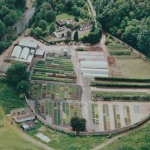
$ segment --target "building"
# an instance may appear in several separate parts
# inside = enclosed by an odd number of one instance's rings
[[[63,19],[65,20],[61,19],[63,20],[57,20],[56,22],[59,28],[63,27],[70,24],[71,25],[73,26],[71,27],[75,27],[77,24],[77,22],[71,19]]]
[[[44,58],[45,52],[44,50],[38,49],[37,49],[35,53],[35,57]]]
[[[17,122],[19,123],[22,122],[33,120],[35,119],[35,115],[34,114],[30,109],[26,107],[27,108],[22,108],[11,110],[10,114],[11,112],[11,117]]]
[[[38,45],[37,43],[31,40],[27,39],[22,39],[20,40],[18,45],[22,47],[27,47],[31,49],[37,49]]]
[[[92,26],[91,22],[87,21],[85,21],[81,23],[80,26],[79,30],[82,31],[90,29]]]
[[[64,29],[62,30],[58,30],[60,31],[53,32],[53,35],[57,38],[62,38],[66,36],[68,31],[70,30],[68,29]]]
[[[8,69],[11,65],[10,63],[3,63],[1,67],[0,65],[0,76],[7,76],[5,74]]]
[[[29,121],[21,123],[21,126],[24,131],[29,131],[27,130],[35,129],[35,127],[36,127],[34,122],[32,121]]]

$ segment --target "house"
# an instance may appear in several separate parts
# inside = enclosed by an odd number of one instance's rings
[[[10,63],[3,63],[1,67],[0,65],[0,76],[7,76],[5,74],[7,70],[11,65]]]
[[[90,29],[92,26],[91,22],[87,21],[85,21],[81,23],[80,26],[79,30],[82,31]]]
[[[34,122],[32,121],[29,121],[21,123],[21,126],[24,131],[29,131],[27,130],[35,129],[35,127],[36,127]]]
[[[66,25],[72,25],[70,26],[75,27],[77,24],[77,22],[71,19],[67,19],[63,20],[58,20],[56,21],[57,25],[59,28],[60,29],[64,29]]]
[[[35,115],[34,114],[30,109],[26,107],[27,108],[22,108],[11,110],[10,114],[11,112],[11,117],[17,122],[19,123],[27,121],[34,120],[35,119]]]
[[[53,35],[57,38],[62,38],[66,36],[69,29],[64,29],[62,30],[58,30],[60,31],[53,32]]]

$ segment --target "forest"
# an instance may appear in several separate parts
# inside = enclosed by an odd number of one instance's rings
[[[26,0],[0,0],[0,52],[1,54],[2,50],[6,49],[16,37],[14,34],[14,31],[12,27],[22,15],[25,8],[25,6]]]
[[[97,13],[97,19],[100,24],[101,24],[104,31],[109,33],[115,36],[141,52],[150,58],[150,1],[148,0],[93,0],[94,5]]]

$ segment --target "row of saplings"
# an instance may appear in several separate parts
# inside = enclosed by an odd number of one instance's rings
[[[30,73],[28,72],[27,65],[23,63],[18,62],[14,62],[8,70],[7,69],[6,76],[6,82],[11,86],[15,88],[20,98],[20,99],[24,99],[24,93],[27,94],[28,94],[29,88],[30,86],[29,81]],[[78,135],[80,131],[85,131],[86,129],[86,120],[84,118],[76,117],[72,117],[71,120],[71,126],[73,130],[77,132]]]

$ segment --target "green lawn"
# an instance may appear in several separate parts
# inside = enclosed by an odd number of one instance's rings
[[[150,150],[150,121],[149,124],[148,124],[145,126],[137,130],[132,133],[117,140],[111,144],[100,150],[149,150]],[[125,148],[126,146],[126,149]]]
[[[63,14],[60,14],[56,16],[56,20],[66,19],[70,19],[74,20],[75,17],[72,15],[70,15],[66,13],[61,13]],[[81,18],[79,18],[79,22],[82,22],[84,20]]]
[[[123,77],[132,78],[150,78],[150,64],[147,62],[146,62],[140,58],[137,58],[136,56],[136,58],[128,56],[129,57],[116,57],[117,64],[121,70],[122,74]]]
[[[10,123],[10,119],[4,115],[4,111],[3,113],[1,106],[0,109],[0,124],[1,124],[4,126],[0,128],[0,149],[3,150],[43,150],[38,147],[34,145],[28,140],[24,139],[24,133],[20,131],[16,125],[15,124],[11,125]]]
[[[34,131],[36,132],[30,131],[32,132],[27,132],[31,135],[34,136],[35,133],[38,132],[42,133],[47,136],[52,140],[48,145],[53,148],[57,150],[88,150],[92,148],[101,143],[102,143],[107,140],[107,138],[103,136],[99,136],[87,137],[89,136],[82,137],[78,137],[70,136],[67,134],[62,133],[57,131],[54,131],[49,128],[45,126],[42,126],[42,130],[41,128],[37,130]]]

